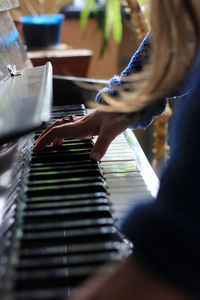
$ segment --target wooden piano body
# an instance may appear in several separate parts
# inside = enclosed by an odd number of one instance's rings
[[[67,299],[73,288],[90,275],[102,264],[110,260],[115,261],[130,253],[132,245],[121,233],[119,229],[120,220],[131,206],[138,203],[143,198],[148,198],[155,195],[158,187],[158,181],[143,153],[133,133],[129,129],[115,140],[100,163],[90,160],[88,154],[95,140],[76,141],[72,139],[64,141],[63,146],[53,149],[49,147],[37,155],[31,151],[34,140],[47,123],[72,113],[79,115],[85,114],[86,110],[83,104],[86,100],[94,98],[96,91],[91,88],[84,88],[82,84],[76,84],[85,82],[92,87],[96,81],[89,79],[53,77],[53,106],[51,102],[51,66],[48,64],[42,67],[32,68],[8,10],[18,5],[16,0],[4,0],[0,5],[0,300],[56,300]],[[99,84],[107,84],[103,80]]]

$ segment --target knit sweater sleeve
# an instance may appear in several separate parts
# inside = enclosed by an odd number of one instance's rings
[[[193,89],[182,99],[176,112],[176,117],[174,125],[170,133],[171,137],[171,150],[169,163],[162,176],[160,182],[160,188],[156,199],[152,200],[133,209],[124,221],[122,229],[125,234],[134,244],[134,253],[146,267],[150,269],[166,282],[170,283],[196,299],[200,299],[200,287],[199,283],[200,273],[200,261],[199,257],[200,249],[200,212],[199,189],[199,179],[200,157],[199,153],[200,143],[199,135],[200,129],[199,115],[200,113],[200,103],[199,99],[200,87],[200,76],[199,71],[200,63],[198,63],[194,71],[190,76],[189,84],[186,90],[189,90],[193,84]]]
[[[122,84],[123,78],[137,72],[140,72],[148,61],[149,57],[149,53],[151,48],[151,36],[150,31],[144,39],[139,48],[132,57],[128,65],[122,72],[120,76],[115,75],[111,78],[109,82],[109,86],[102,89],[96,96],[95,101],[100,104],[104,104],[104,101],[102,97],[102,93],[106,93],[114,97],[116,93],[115,88]],[[162,99],[151,105],[147,108],[136,113],[125,114],[128,119],[130,120],[131,124],[130,128],[134,129],[139,128],[144,129],[152,123],[153,117],[161,114],[165,110],[166,106],[166,99]]]

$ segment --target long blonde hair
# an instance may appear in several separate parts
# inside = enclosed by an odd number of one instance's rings
[[[103,95],[105,101],[110,105],[106,106],[98,106],[102,110],[109,111],[124,112],[137,111],[142,109],[159,99],[165,97],[175,90],[180,87],[187,75],[192,64],[200,38],[200,0],[151,0],[151,20],[152,48],[150,61],[147,67],[139,74],[132,75],[125,78],[122,86],[119,91],[120,96],[117,101],[107,95]]]

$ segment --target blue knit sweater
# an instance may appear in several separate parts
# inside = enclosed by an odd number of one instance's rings
[[[120,85],[122,83],[122,79],[125,77],[137,72],[140,72],[145,64],[146,64],[149,58],[149,53],[151,46],[151,39],[149,32],[138,49],[131,59],[128,65],[124,71],[123,70],[120,77],[116,75],[111,78],[109,82],[109,88],[107,87],[103,88],[97,95],[95,101],[102,104],[105,103],[100,93],[107,93],[112,96],[116,95],[115,94],[115,87]],[[149,107],[142,110],[140,112],[127,114],[125,115],[130,119],[131,123],[130,128],[134,129],[139,128],[144,129],[152,123],[153,117],[161,114],[165,110],[166,106],[166,101],[167,100],[163,99],[149,106]]]
[[[122,227],[123,231],[135,245],[135,253],[147,268],[148,267],[164,280],[181,289],[196,299],[200,299],[200,192],[199,185],[200,173],[200,114],[200,50],[195,65],[189,76],[185,88],[191,91],[180,101],[171,134],[171,157],[167,166],[161,178],[160,187],[157,198],[149,203],[141,205],[136,209],[134,209],[126,219]]]

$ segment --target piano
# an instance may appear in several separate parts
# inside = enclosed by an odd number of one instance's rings
[[[132,130],[127,130],[113,141],[102,161],[98,162],[89,160],[89,152],[96,138],[85,140],[65,139],[61,146],[53,147],[48,147],[39,153],[35,153],[31,150],[35,140],[46,126],[57,119],[65,117],[72,114],[83,115],[87,113],[86,100],[94,98],[96,92],[94,84],[107,84],[106,81],[96,81],[92,79],[52,76],[52,69],[50,64],[33,68],[10,15],[10,10],[19,4],[16,0],[5,0],[0,3],[0,300],[63,300],[69,297],[72,290],[87,278],[92,275],[99,266],[110,261],[117,261],[130,254],[132,250],[132,245],[120,231],[120,222],[126,212],[144,198],[156,195],[159,183],[140,146]]]

